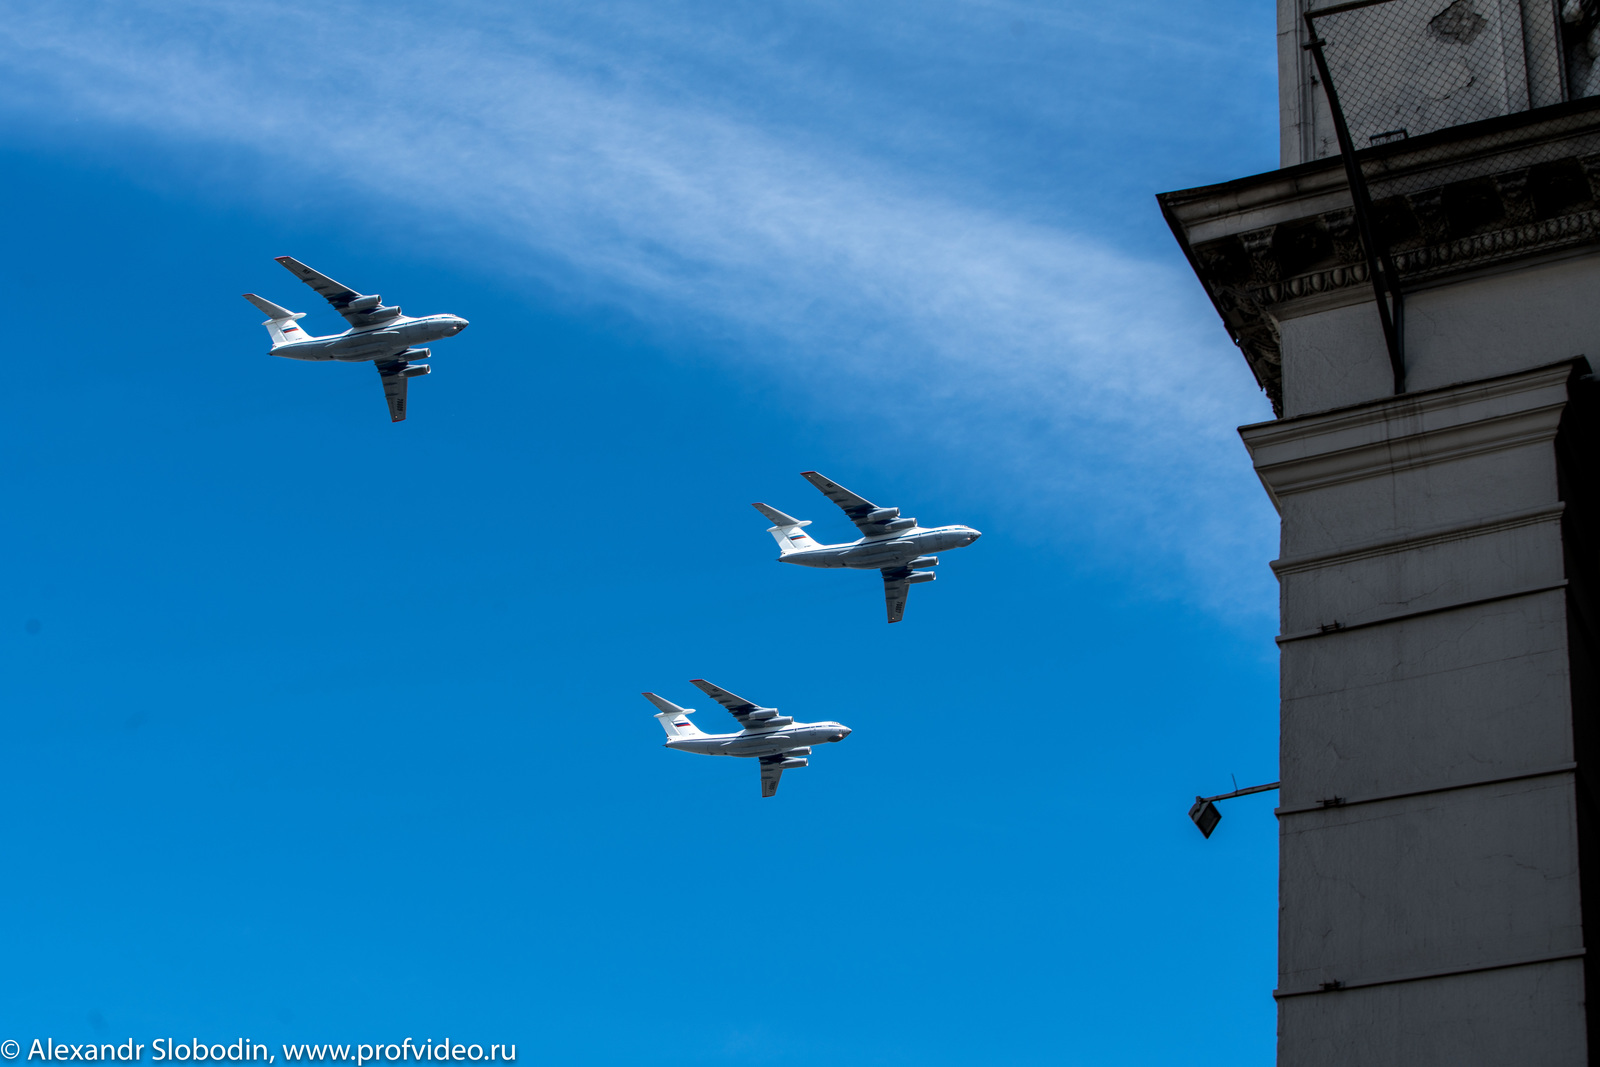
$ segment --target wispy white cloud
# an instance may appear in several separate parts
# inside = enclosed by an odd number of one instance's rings
[[[1185,560],[1203,597],[1220,606],[1270,548],[1270,517],[1248,473],[1232,425],[1264,416],[1264,405],[1228,353],[1192,279],[1090,239],[1007,212],[979,187],[930,181],[859,139],[759,121],[691,76],[586,34],[562,33],[548,10],[541,23],[505,8],[479,8],[469,24],[377,5],[133,3],[15,7],[0,26],[11,115],[63,114],[185,142],[248,150],[279,180],[335,182],[382,203],[420,207],[481,235],[511,265],[583,299],[597,293],[664,322],[700,318],[746,338],[742,359],[775,352],[775,374],[795,365],[797,388],[843,383],[889,418],[934,418],[961,447],[980,448],[1035,498],[1059,493],[1112,528],[1141,530],[1141,551]],[[726,32],[695,47],[737,53],[741,41]]]

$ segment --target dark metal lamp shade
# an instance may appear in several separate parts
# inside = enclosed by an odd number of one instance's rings
[[[1194,804],[1189,811],[1189,816],[1202,833],[1204,837],[1209,838],[1221,819],[1221,813],[1211,800],[1197,796]]]

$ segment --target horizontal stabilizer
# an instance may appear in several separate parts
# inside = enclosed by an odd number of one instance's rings
[[[818,543],[803,531],[803,527],[811,525],[811,520],[798,520],[763,503],[757,502],[752,505],[774,524],[768,531],[779,546],[782,556],[795,551],[811,549],[818,547]]]
[[[688,715],[693,714],[693,709],[681,708],[649,691],[642,694],[661,710],[656,716],[669,738],[698,737],[703,736],[702,732],[689,721]]]
[[[304,317],[306,313],[295,313],[251,293],[247,293],[242,295],[261,311],[269,316],[269,320],[297,320]]]
[[[809,521],[801,521],[763,503],[756,502],[752,505],[770,521],[776,526],[783,527],[792,527],[810,525]]]
[[[672,714],[681,714],[692,713],[693,709],[685,709],[651,692],[644,692],[643,695],[663,713]]]

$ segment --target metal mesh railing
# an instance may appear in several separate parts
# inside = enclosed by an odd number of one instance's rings
[[[1322,41],[1328,67],[1355,148],[1359,150],[1490,117],[1524,111],[1568,98],[1561,44],[1562,22],[1553,0],[1535,0],[1526,6],[1515,0],[1362,0],[1310,12],[1307,17],[1316,39]]]
[[[1449,243],[1492,230],[1551,219],[1596,206],[1600,167],[1585,162],[1569,142],[1555,136],[1502,138],[1492,153],[1463,153],[1453,140],[1436,138],[1417,140],[1437,131],[1600,94],[1600,0],[1360,0],[1307,12],[1304,23],[1329,112],[1315,121],[1333,126],[1350,182],[1356,230],[1375,294],[1399,394],[1405,389],[1403,280],[1422,276],[1450,255]],[[1586,113],[1573,122],[1591,127],[1595,119]]]

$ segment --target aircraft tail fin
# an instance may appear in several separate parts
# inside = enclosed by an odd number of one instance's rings
[[[305,340],[307,336],[303,330],[296,322],[307,313],[294,313],[254,294],[246,293],[244,297],[270,318],[262,324],[267,327],[274,345],[295,341]]]
[[[775,524],[769,530],[783,554],[799,550],[819,547],[818,543],[803,531],[803,527],[811,524],[810,520],[798,520],[763,503],[752,504],[762,515]]]
[[[656,716],[669,738],[692,737],[703,736],[702,732],[687,717],[694,713],[694,709],[686,709],[678,706],[653,693],[646,692],[642,694],[661,711]]]

